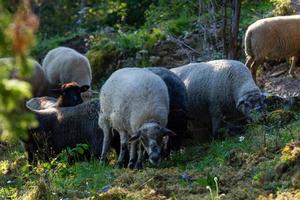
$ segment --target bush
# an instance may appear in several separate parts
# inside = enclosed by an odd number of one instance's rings
[[[273,11],[275,15],[290,15],[294,13],[294,11],[292,7],[291,6],[291,0],[271,0],[271,1],[275,6],[275,7],[274,11]]]
[[[43,39],[40,35],[39,38],[37,40],[37,45],[33,48],[31,53],[34,58],[41,62],[42,60],[50,50],[55,48],[59,46],[70,46],[70,47],[75,49],[78,50],[78,48],[75,48],[75,46],[72,46],[68,44],[67,45],[68,41],[76,40],[77,43],[80,43],[82,41],[81,38],[86,36],[86,35],[83,31],[82,33],[66,34],[68,35],[59,36],[55,36],[48,39]],[[80,46],[84,45],[86,44],[76,44],[76,46]]]

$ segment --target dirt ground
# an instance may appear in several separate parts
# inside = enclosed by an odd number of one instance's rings
[[[282,96],[294,96],[299,95],[300,91],[300,65],[295,68],[296,73],[296,77],[293,77],[289,76],[288,72],[289,68],[290,67],[288,63],[284,62],[273,66],[269,66],[267,70],[264,70],[260,72],[260,76],[258,80],[258,85],[266,92],[279,95]]]

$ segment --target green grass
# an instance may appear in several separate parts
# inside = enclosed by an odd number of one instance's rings
[[[236,179],[242,181],[241,184],[252,184],[247,194],[257,195],[258,192],[268,192],[287,191],[292,189],[288,174],[279,180],[275,175],[275,166],[280,162],[281,150],[288,142],[300,140],[300,115],[298,114],[295,121],[282,128],[274,130],[270,130],[261,125],[249,126],[243,140],[240,139],[241,135],[231,136],[208,143],[200,144],[186,149],[173,155],[171,159],[163,162],[161,168],[154,168],[146,164],[144,171],[134,171],[126,169],[116,169],[113,165],[103,166],[99,164],[98,160],[94,160],[90,162],[77,162],[71,165],[62,160],[56,159],[49,163],[41,163],[30,171],[23,150],[18,146],[13,146],[1,151],[0,171],[0,198],[8,198],[15,199],[23,197],[38,198],[46,197],[57,198],[68,198],[75,197],[79,198],[96,197],[100,198],[102,194],[117,195],[116,199],[139,199],[139,197],[134,196],[135,192],[146,199],[145,188],[151,188],[161,195],[177,198],[184,194],[192,196],[195,193],[206,196],[210,194],[206,189],[207,184],[214,190],[214,183],[213,179],[216,175],[221,181],[220,186],[221,192],[223,187],[230,188],[226,190],[231,196],[234,190],[229,183],[231,179]],[[106,187],[111,188],[120,187],[125,189],[124,191],[114,190],[113,194],[101,193]],[[194,178],[191,182],[187,180],[180,178],[184,172]],[[239,189],[243,190],[243,185],[239,185]],[[264,134],[266,139],[264,143]]]
[[[62,171],[58,173],[51,173],[51,178],[53,185],[53,191],[58,194],[64,196],[70,196],[71,194],[84,195],[88,196],[97,194],[101,192],[104,186],[109,185],[114,178],[119,174],[118,170],[114,169],[110,166],[103,166],[98,163],[100,162],[96,160],[90,163],[86,162],[80,163],[76,163],[75,165],[69,166],[67,170]]]

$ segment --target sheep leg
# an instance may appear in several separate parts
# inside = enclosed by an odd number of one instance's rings
[[[250,69],[251,69],[252,76],[254,81],[256,82],[256,74],[258,66],[260,66],[263,62],[263,60],[258,60],[254,61],[251,65]]]
[[[135,169],[139,169],[138,170],[143,168],[142,164],[143,158],[143,147],[141,142],[139,140],[138,144],[139,142],[138,147],[138,157],[135,167]]]
[[[102,128],[103,132],[103,143],[101,155],[100,161],[103,165],[106,161],[106,159],[110,144],[111,140],[111,136],[109,123],[107,119],[103,116],[100,113],[99,118],[98,125]]]
[[[219,115],[214,115],[214,117],[213,115],[211,119],[212,121],[212,132],[213,138],[217,138],[219,134],[219,129],[221,125],[221,116]]]
[[[130,148],[130,159],[129,161],[128,168],[132,169],[134,168],[136,163],[137,149],[138,145],[138,141],[135,141],[131,143]]]
[[[246,60],[245,65],[250,69],[252,62],[253,64],[254,59],[252,57],[248,56],[247,56]]]
[[[119,132],[120,136],[120,153],[118,158],[117,165],[119,168],[123,168],[124,166],[124,161],[125,163],[124,157],[125,159],[125,154],[128,153],[127,145],[128,143],[128,134],[126,132],[122,131]]]
[[[293,56],[292,58],[292,62],[291,66],[289,70],[289,75],[294,78],[296,75],[294,69],[298,60],[299,56]]]

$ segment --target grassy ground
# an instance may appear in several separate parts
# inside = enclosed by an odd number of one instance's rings
[[[89,162],[80,162],[70,165],[65,161],[65,153],[48,163],[42,163],[30,170],[30,166],[27,163],[25,155],[20,145],[0,146],[0,199],[59,199],[63,198],[76,199],[92,198],[97,199],[218,199],[218,196],[222,199],[271,199],[282,196],[298,198],[300,194],[300,115],[296,115],[296,120],[281,128],[272,128],[260,125],[250,125],[244,135],[229,136],[224,139],[217,140],[209,143],[201,144],[187,148],[173,155],[170,160],[163,162],[160,168],[154,168],[147,165],[144,170],[140,171],[125,169],[117,169],[113,167],[113,162],[107,166],[101,166],[97,160]],[[276,118],[275,122],[282,121]]]

